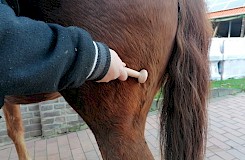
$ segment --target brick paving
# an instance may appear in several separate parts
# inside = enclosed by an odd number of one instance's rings
[[[241,93],[236,95],[232,95],[224,97],[211,99],[209,106],[209,124],[206,160],[245,160],[245,93]],[[90,130],[86,128],[86,130],[75,132],[60,136],[48,139],[44,139],[38,138],[27,141],[28,150],[34,160],[98,160],[102,159],[94,136]],[[146,130],[145,134],[146,140],[156,160],[160,160],[159,151],[158,119],[157,113],[150,113],[147,119]],[[0,147],[0,160],[18,160],[17,155],[13,144]]]

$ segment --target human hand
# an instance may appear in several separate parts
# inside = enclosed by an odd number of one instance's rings
[[[128,76],[127,72],[125,68],[126,64],[120,59],[118,55],[114,50],[110,49],[109,48],[111,56],[111,61],[109,69],[105,76],[100,80],[96,82],[108,82],[112,80],[118,79],[122,81],[123,81],[127,80]]]

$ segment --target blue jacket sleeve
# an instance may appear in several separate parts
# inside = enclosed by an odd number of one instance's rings
[[[27,95],[37,93],[41,93],[58,91],[67,88],[80,86],[86,79],[93,80],[101,79],[108,71],[110,63],[110,56],[108,47],[102,43],[94,42],[91,37],[86,31],[76,27],[67,27],[67,28],[54,24],[49,24],[39,21],[35,21],[25,17],[17,17],[12,9],[6,5],[0,3],[0,76],[0,108],[3,101],[3,95]]]

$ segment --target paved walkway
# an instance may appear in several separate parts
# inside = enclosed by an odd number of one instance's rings
[[[211,99],[209,107],[209,122],[208,139],[206,160],[245,160],[245,93],[241,93],[234,96],[226,96],[226,97]],[[28,149],[34,160],[97,160],[102,159],[95,139],[91,131],[88,129],[85,130],[53,138],[47,139],[36,138],[27,142]],[[147,117],[146,134],[145,136],[148,144],[156,160],[160,159],[159,155],[158,122],[157,114],[152,114]],[[11,145],[0,147],[0,160],[18,160],[15,148]]]

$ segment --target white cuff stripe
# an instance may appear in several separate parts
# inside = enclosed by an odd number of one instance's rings
[[[95,49],[95,57],[93,65],[91,70],[89,74],[86,78],[86,80],[89,76],[90,77],[94,70],[95,69],[98,58],[98,47],[96,43],[97,42],[93,42]]]

